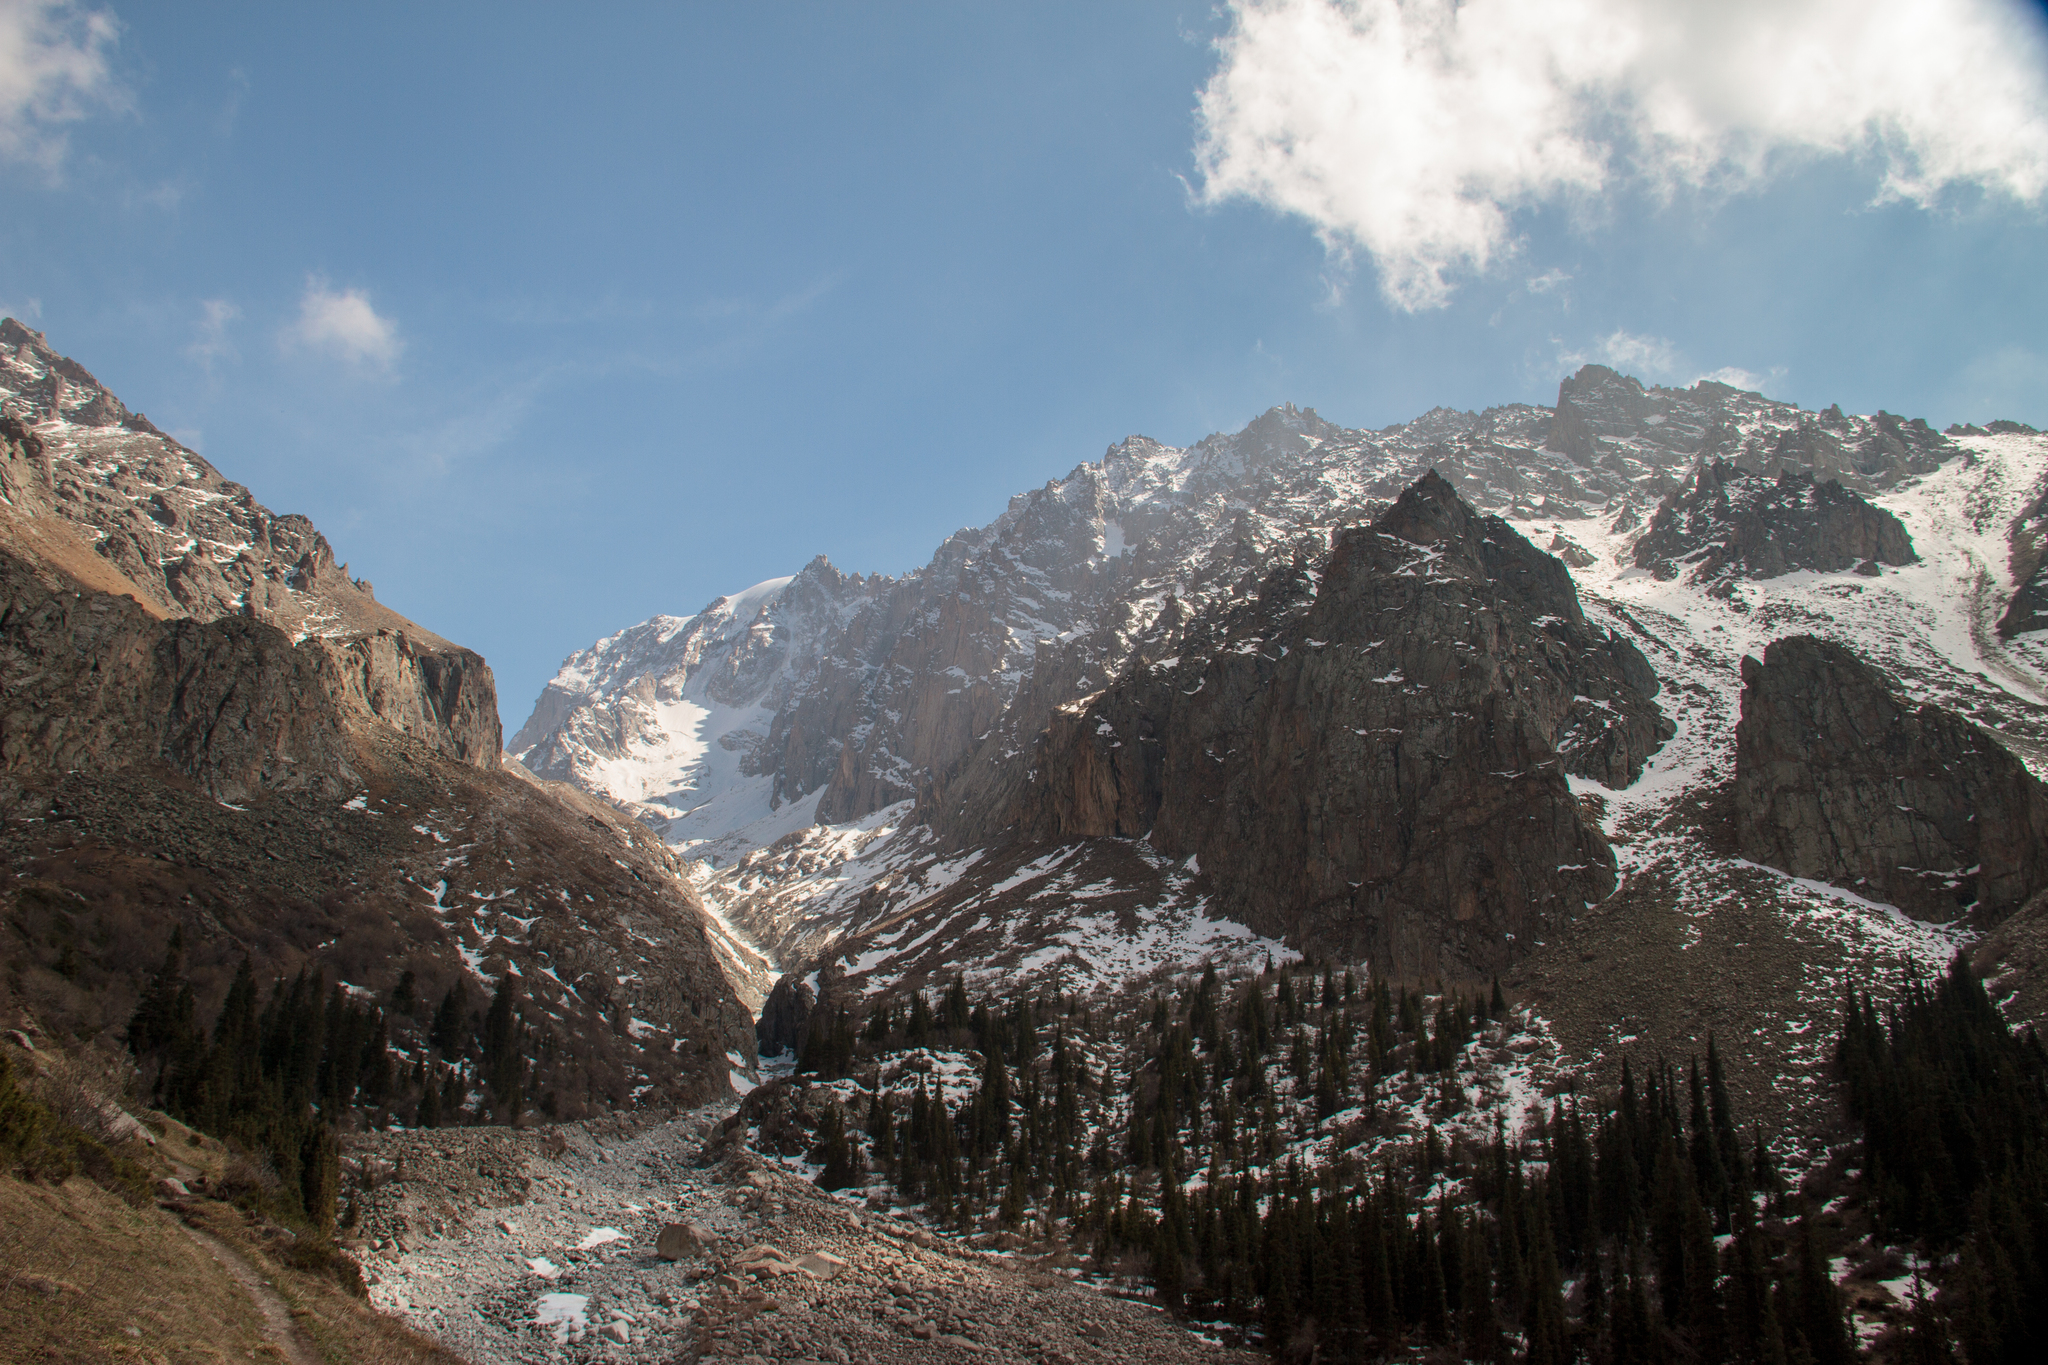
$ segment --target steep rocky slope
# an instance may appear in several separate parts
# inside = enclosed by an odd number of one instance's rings
[[[495,692],[483,660],[395,616],[333,568],[324,542],[303,518],[277,518],[101,390],[86,372],[10,322],[0,434],[6,501],[0,512],[0,839],[9,870],[9,969],[1,993],[60,1031],[117,1048],[143,986],[178,932],[200,1024],[209,1024],[245,956],[263,983],[307,972],[387,1009],[392,1060],[401,1074],[426,1062],[434,1006],[459,986],[458,1034],[472,1031],[497,986],[516,986],[518,1026],[531,1052],[525,1103],[563,1114],[724,1094],[753,1061],[751,1018],[734,993],[753,966],[689,890],[679,858],[651,833],[579,791],[500,764]],[[446,1061],[471,1065],[444,1035]]]
[[[1127,674],[1103,694],[1058,714],[1036,755],[1014,822],[1022,836],[1056,843],[1097,836],[1143,838],[1168,858],[1197,858],[1221,915],[1312,952],[1379,962],[1398,974],[1481,976],[1500,970],[1524,943],[1612,890],[1612,858],[1597,828],[1581,818],[1567,772],[1626,786],[1671,727],[1655,706],[1656,678],[1633,644],[1585,621],[1566,569],[1495,518],[1480,518],[1432,473],[1368,526],[1345,532],[1321,566],[1279,569],[1258,599],[1214,621],[1198,617],[1181,633],[1179,656]],[[942,807],[933,814],[943,836],[964,847],[996,841],[999,830],[962,824]]]
[[[1634,563],[1663,580],[1685,575],[1689,582],[1726,594],[1737,578],[1768,579],[1801,569],[1824,573],[1852,570],[1871,575],[1914,561],[1911,537],[1899,519],[1831,480],[1817,483],[1811,473],[1786,469],[1772,479],[1715,459],[1703,462],[1689,488],[1667,497],[1634,547]]]
[[[640,655],[640,639],[719,633],[717,606],[698,628],[660,617],[569,662],[513,743],[517,752],[629,810],[642,811],[704,856],[726,861],[811,823],[856,820],[1030,742],[1058,708],[1098,690],[1140,651],[1167,658],[1172,648],[1153,648],[1192,612],[1253,593],[1277,560],[1324,554],[1336,529],[1366,521],[1431,468],[1478,510],[1507,516],[1556,519],[1536,543],[1581,568],[1587,553],[1578,533],[1594,522],[1638,527],[1708,454],[1771,476],[1790,468],[1867,493],[1938,467],[1957,447],[1919,422],[1806,411],[1713,381],[1682,389],[1649,388],[1603,367],[1589,366],[1562,384],[1555,410],[1517,403],[1476,413],[1441,409],[1379,432],[1344,429],[1290,405],[1266,412],[1238,433],[1212,436],[1182,450],[1134,435],[1066,476],[1018,496],[995,522],[951,536],[927,565],[898,581],[869,580],[843,623],[814,642],[788,627],[789,684],[751,758],[720,769],[607,702],[575,721],[563,698],[631,693],[639,676],[669,677],[672,663]],[[669,826],[673,804],[644,810],[649,793],[675,792],[698,818]],[[751,819],[762,822],[753,836],[721,839]],[[562,765],[556,756],[581,747],[589,754]],[[765,801],[756,786],[759,773],[773,774]],[[748,610],[782,611],[766,598]],[[607,737],[578,739],[579,726]]]
[[[434,635],[377,602],[370,584],[352,578],[305,516],[274,514],[196,455],[126,408],[83,367],[51,350],[43,336],[6,318],[0,325],[0,536],[15,555],[100,592],[130,596],[151,615],[208,622],[236,616],[276,627],[295,644],[310,639],[330,654],[352,705],[462,762],[495,768],[502,747],[494,686],[482,658]]]
[[[1738,845],[1746,856],[1800,876],[1832,881],[1920,916],[1945,921],[1973,911],[1981,924],[1994,924],[2048,885],[2048,793],[2017,758],[1978,728],[1939,706],[1905,704],[1881,674],[1844,646],[1808,636],[1790,636],[1771,643],[1761,661],[1744,659],[1741,716],[1735,734],[1734,818]]]

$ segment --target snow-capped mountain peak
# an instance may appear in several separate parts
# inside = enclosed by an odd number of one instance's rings
[[[568,781],[613,800],[685,847],[774,813],[782,804],[759,754],[773,718],[797,686],[816,670],[820,651],[887,579],[843,574],[821,555],[796,575],[770,579],[714,600],[691,617],[658,616],[614,634],[571,656],[543,691],[530,718],[511,742],[512,753],[538,775]]]

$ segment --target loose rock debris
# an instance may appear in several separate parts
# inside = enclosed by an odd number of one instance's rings
[[[356,1180],[354,1240],[375,1304],[474,1360],[499,1362],[748,1360],[857,1362],[1034,1360],[1063,1365],[1137,1356],[1158,1365],[1264,1359],[1215,1345],[1147,1303],[1122,1300],[1074,1282],[1062,1259],[968,1250],[909,1221],[838,1198],[740,1148],[707,1166],[698,1165],[731,1104],[638,1125],[616,1119],[531,1132],[481,1127],[365,1135],[350,1154]]]

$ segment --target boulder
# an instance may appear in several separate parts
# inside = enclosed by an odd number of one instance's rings
[[[706,1253],[716,1245],[718,1239],[715,1233],[693,1221],[665,1225],[658,1235],[656,1251],[659,1257],[668,1261],[679,1261],[694,1255]]]
[[[787,1253],[772,1244],[760,1243],[747,1248],[735,1259],[734,1264],[743,1269],[751,1265],[767,1262],[787,1263],[790,1259]]]
[[[847,1269],[850,1264],[844,1259],[828,1252],[812,1251],[804,1254],[796,1263],[797,1268],[817,1279],[827,1281],[835,1279]]]

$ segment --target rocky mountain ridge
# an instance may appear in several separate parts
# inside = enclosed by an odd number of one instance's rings
[[[0,320],[0,532],[17,555],[89,588],[133,599],[153,616],[209,622],[235,616],[277,627],[295,644],[312,639],[327,652],[353,706],[464,763],[495,768],[502,749],[494,683],[481,657],[452,644],[377,602],[370,584],[350,577],[323,535],[302,515],[275,515],[197,455],[134,414],[77,363],[56,353],[42,336],[10,318]]]
[[[841,574],[821,555],[791,579],[776,579],[716,600],[691,618],[659,617],[608,638],[567,660],[511,743],[511,750],[532,772],[602,794],[686,849],[768,817],[778,808],[767,731],[851,616],[889,587],[888,579]]]
[[[581,1114],[656,1102],[694,1103],[728,1093],[754,1064],[750,1011],[739,1002],[758,961],[719,926],[688,885],[681,860],[651,832],[577,790],[501,763],[495,690],[483,659],[395,615],[334,565],[327,544],[304,518],[278,517],[118,401],[34,332],[0,323],[0,535],[0,827],[17,948],[0,996],[48,1028],[118,1049],[141,991],[177,942],[197,1019],[212,1020],[242,962],[264,982],[312,979],[378,1006],[398,1082],[376,1100],[406,1122],[429,1088],[472,1115]],[[473,1047],[494,992],[509,1002],[501,1033],[527,1041],[518,1076],[485,1083]]]
[[[2048,444],[2024,433],[1960,434],[1946,459],[1865,495],[1843,487],[1839,518],[1815,520],[1805,534],[1833,567],[1781,573],[1738,555],[1709,583],[1658,577],[1635,563],[1647,525],[1628,503],[1595,518],[1580,504],[1511,506],[1502,521],[1573,581],[1588,629],[1628,641],[1660,681],[1654,704],[1675,727],[1635,774],[1565,775],[1572,799],[1613,853],[1618,887],[1590,908],[1532,930],[1496,959],[1438,955],[1438,966],[1456,974],[1495,960],[1595,1076],[1632,1047],[1685,1048],[1711,1029],[1767,1038],[1762,1070],[1801,1076],[1827,1060],[1802,1041],[1825,1019],[1824,980],[1894,980],[1907,962],[1933,971],[1987,923],[1949,911],[1917,926],[1860,889],[1760,866],[1738,843],[1735,804],[1743,662],[1790,633],[1817,633],[1855,649],[1913,706],[1937,705],[2022,758],[2039,754],[2048,730],[2034,636],[2003,638],[1992,628],[2015,586],[2006,562],[2025,511],[2048,487]],[[1267,670],[1292,664],[1335,632],[1299,624],[1327,576],[1331,551],[1307,537],[1244,558],[1266,574],[1196,606],[1171,605],[1135,638],[1122,671],[1024,736],[999,729],[916,804],[900,803],[863,822],[806,828],[696,877],[706,896],[822,999],[850,1002],[943,984],[957,970],[973,982],[1092,989],[1179,962],[1243,960],[1342,941],[1300,936],[1301,924],[1255,919],[1235,900],[1262,852],[1171,846],[1138,792],[1150,790],[1147,717],[1136,700],[1187,705],[1193,677],[1168,694],[1173,679],[1217,651],[1187,647],[1189,634],[1259,639]],[[1284,813],[1293,791],[1275,782],[1273,820],[1236,829],[1236,840],[1319,856]],[[1893,521],[1911,537],[1912,557],[1899,564],[1869,563],[1847,543]],[[1016,778],[1050,754],[1065,786],[1028,817]],[[1310,767],[1309,748],[1348,740],[1305,722],[1287,757]],[[1379,941],[1377,961],[1407,972],[1430,960]],[[1808,473],[1771,470],[1757,487],[1806,491]],[[1456,921],[1445,897],[1418,912],[1434,934]],[[2037,997],[2022,972],[2003,987],[2016,1010]],[[1197,784],[1169,794],[1160,782],[1161,806],[1219,794]],[[1286,710],[1321,716],[1326,699],[1303,691]],[[1439,412],[1426,419],[1441,432],[1463,420]]]
[[[1504,516],[1558,519],[1541,546],[1570,560],[1585,553],[1569,528],[1597,520],[1637,526],[1709,456],[1775,477],[1782,468],[1838,479],[1851,493],[1893,486],[1955,453],[1951,439],[1898,417],[1814,413],[1707,380],[1683,390],[1650,387],[1597,365],[1564,381],[1555,410],[1517,403],[1476,413],[1436,409],[1413,421],[1375,432],[1344,429],[1291,405],[1271,409],[1236,434],[1211,436],[1183,450],[1134,435],[1063,477],[1015,498],[992,524],[952,535],[924,568],[874,589],[833,638],[797,651],[805,660],[772,721],[755,765],[774,774],[773,809],[817,797],[801,818],[842,824],[923,792],[964,765],[984,763],[1030,742],[1057,708],[1099,689],[1133,656],[1170,654],[1157,640],[1193,610],[1253,593],[1276,559],[1325,554],[1336,529],[1365,521],[1431,468],[1478,510]],[[657,758],[647,772],[583,763],[569,779],[632,810],[646,788],[674,781]],[[558,699],[574,685],[546,693],[514,746],[521,753],[574,725]],[[725,857],[797,829],[784,817]],[[685,835],[716,854],[717,839],[701,824]]]

